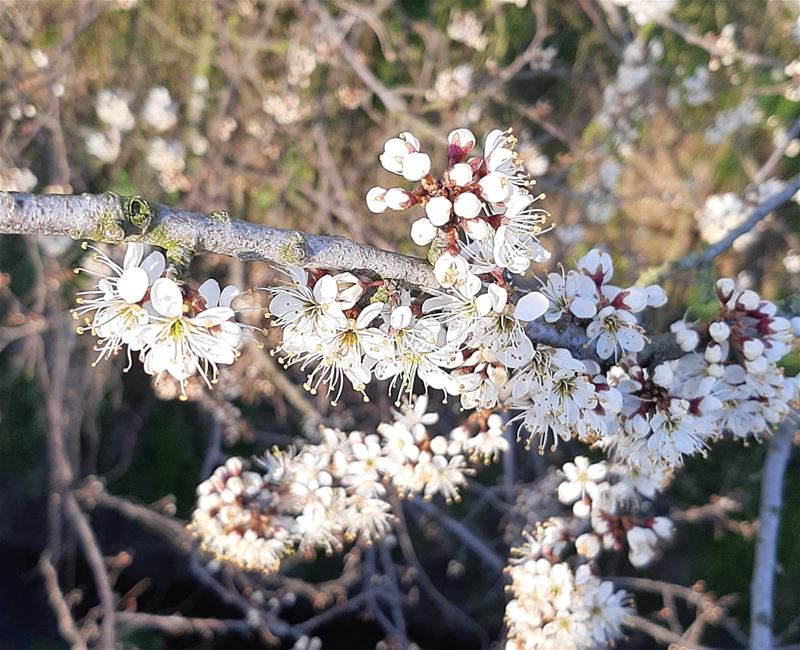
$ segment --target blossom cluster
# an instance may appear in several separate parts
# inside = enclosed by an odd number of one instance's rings
[[[621,637],[626,616],[633,612],[631,600],[625,591],[615,590],[611,581],[603,581],[592,572],[601,551],[626,552],[633,567],[643,567],[654,560],[661,546],[673,537],[673,525],[669,518],[645,512],[649,501],[671,481],[671,473],[662,471],[649,475],[606,460],[593,463],[585,456],[578,456],[572,461],[565,463],[559,473],[561,478],[553,491],[561,505],[571,507],[572,513],[556,515],[535,524],[533,534],[525,533],[527,541],[510,565],[512,599],[507,604],[505,619],[508,630],[508,647],[530,649],[607,647]],[[541,512],[541,500],[536,507]]]
[[[653,368],[629,367],[612,380],[623,396],[622,417],[616,432],[611,431],[603,443],[619,462],[649,471],[656,467],[675,467],[681,465],[684,456],[704,451],[710,443],[728,432],[738,439],[768,436],[773,426],[785,418],[800,395],[800,384],[797,377],[786,377],[778,363],[787,353],[794,338],[790,321],[778,314],[775,304],[764,300],[753,290],[737,290],[732,279],[720,279],[715,286],[720,306],[718,316],[706,326],[692,326],[684,321],[678,321],[671,328],[677,342],[686,353],[682,357],[661,363]]]
[[[547,529],[540,527],[524,546],[515,550],[517,556],[507,570],[511,578],[510,592],[512,597],[506,606],[507,650],[546,650],[557,648],[581,650],[609,646],[622,636],[622,627],[627,616],[633,612],[629,595],[623,590],[615,590],[612,582],[602,580],[595,575],[588,564],[582,564],[574,568],[562,559],[548,539]]]
[[[219,366],[234,363],[242,344],[244,326],[236,321],[231,302],[240,292],[236,286],[227,286],[223,290],[215,279],[209,279],[196,290],[162,275],[166,267],[164,255],[155,251],[144,257],[144,244],[129,243],[122,266],[94,246],[90,261],[95,268],[76,268],[76,273],[85,273],[98,278],[95,288],[80,292],[73,315],[76,319],[84,318],[78,333],[89,331],[96,337],[97,362],[111,357],[126,348],[130,366],[132,352],[138,352],[145,372],[158,377],[165,373],[175,378],[184,389],[188,378],[197,373],[209,386],[217,381]]]
[[[448,435],[435,435],[426,428],[439,420],[435,413],[426,413],[427,399],[421,397],[394,414],[394,422],[379,425],[376,433],[349,432],[323,428],[319,444],[306,444],[298,451],[271,450],[250,469],[242,459],[232,457],[197,488],[197,505],[189,526],[204,550],[218,558],[254,570],[273,572],[279,568],[281,559],[296,551],[312,555],[318,548],[328,553],[341,548],[345,541],[371,542],[389,532],[394,521],[386,491],[394,490],[401,496],[421,495],[428,499],[439,493],[448,501],[456,499],[470,469],[469,461],[487,463],[507,448],[499,416],[495,415],[457,427]]]

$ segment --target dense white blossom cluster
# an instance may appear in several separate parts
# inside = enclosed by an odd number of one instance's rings
[[[428,499],[439,493],[448,501],[457,499],[471,463],[488,462],[507,447],[499,416],[491,416],[481,421],[473,420],[445,435],[435,435],[426,428],[439,420],[435,413],[426,413],[427,399],[419,397],[413,407],[407,405],[394,415],[394,422],[378,425],[377,433],[345,432],[328,428],[322,429],[320,443],[304,445],[300,451],[271,451],[250,470],[240,458],[231,458],[197,488],[197,505],[189,527],[205,550],[224,561],[230,561],[249,569],[270,572],[278,570],[282,558],[296,551],[312,554],[318,549],[331,553],[345,542],[359,540],[369,543],[390,531],[394,520],[386,490],[394,490],[401,496],[421,495]]]
[[[615,590],[612,582],[602,580],[595,575],[588,564],[582,564],[575,568],[561,559],[559,540],[551,538],[553,528],[542,527],[520,548],[514,550],[517,556],[509,567],[511,599],[507,605],[505,615],[507,630],[506,650],[549,650],[555,648],[567,650],[586,650],[609,646],[622,636],[622,627],[627,616],[633,612],[629,595],[623,590]]]
[[[630,470],[627,466],[602,461],[593,463],[585,456],[579,456],[563,465],[555,492],[560,503],[572,509],[572,514],[556,515],[536,525],[526,544],[516,553],[522,556],[510,565],[512,599],[507,605],[505,619],[509,631],[507,647],[515,649],[584,648],[607,647],[621,637],[626,615],[633,613],[632,603],[626,591],[615,590],[611,581],[603,581],[593,573],[594,562],[603,551],[618,552],[627,550],[629,560],[634,567],[643,567],[655,559],[661,546],[673,537],[673,524],[668,518],[641,513],[643,505],[667,485],[672,474],[660,470],[653,474]]]
[[[609,460],[592,464],[582,455],[562,467],[563,480],[553,487],[558,514],[538,516],[535,532],[510,570],[512,599],[506,613],[509,648],[587,648],[607,646],[620,636],[630,605],[627,595],[593,574],[593,562],[604,551],[625,552],[636,568],[649,564],[672,535],[672,523],[644,506],[690,455],[702,453],[725,433],[741,439],[766,436],[800,397],[800,380],[785,377],[779,363],[794,343],[792,323],[772,303],[726,279],[717,282],[718,316],[705,323],[676,322],[667,334],[650,340],[640,319],[646,309],[663,307],[668,297],[659,285],[625,287],[614,284],[614,265],[610,254],[592,248],[569,269],[539,274],[535,291],[520,278],[551,256],[541,241],[548,219],[510,131],[491,130],[478,153],[476,136],[464,127],[448,134],[445,169],[438,173],[416,137],[407,131],[387,141],[379,160],[384,168],[414,186],[372,187],[365,199],[371,212],[416,210],[410,233],[415,244],[426,247],[437,287],[415,288],[362,273],[286,266],[284,282],[269,289],[268,316],[283,338],[275,350],[281,363],[306,374],[305,388],[338,403],[346,386],[364,396],[372,380],[385,381],[400,410],[372,433],[323,429],[320,442],[285,452],[273,450],[251,468],[234,458],[200,485],[191,529],[204,549],[220,559],[262,571],[275,571],[290,552],[334,551],[350,540],[372,541],[392,529],[389,492],[457,500],[474,463],[495,461],[509,446],[506,429],[513,426],[529,447],[536,438],[540,451],[574,438],[606,454]],[[81,294],[75,314],[97,338],[98,360],[137,351],[147,373],[171,375],[183,386],[196,373],[210,386],[217,380],[219,366],[233,363],[239,355],[246,329],[230,306],[239,289],[208,280],[196,290],[164,276],[165,258],[133,243],[122,266],[95,250],[96,287]],[[431,431],[439,416],[426,412],[431,389],[453,398],[468,415],[464,424],[443,435]],[[647,52],[633,53],[613,92],[637,96],[647,77]],[[183,161],[183,153],[159,137],[147,157],[152,167],[167,171],[165,160]],[[600,167],[600,184],[609,190],[617,183],[620,167],[610,156]],[[162,92],[155,94],[162,111],[170,112]],[[775,189],[769,180],[754,201]],[[223,128],[229,136],[237,127],[235,120]]]
[[[184,386],[189,377],[198,373],[209,386],[217,381],[218,366],[231,364],[238,357],[243,338],[243,325],[237,322],[230,302],[240,293],[238,288],[230,285],[221,290],[216,280],[210,278],[196,290],[162,276],[165,269],[165,258],[159,251],[144,257],[144,245],[129,244],[122,267],[98,249],[91,247],[93,268],[75,269],[98,278],[95,288],[80,293],[73,314],[76,319],[83,318],[85,323],[77,329],[80,334],[88,330],[98,339],[95,349],[98,353],[97,361],[109,358],[126,348],[130,364],[132,352],[137,352],[146,372],[157,377],[166,372]]]
[[[685,355],[650,368],[630,367],[613,371],[616,375],[613,382],[624,397],[619,427],[603,443],[618,461],[651,473],[660,467],[672,468],[682,464],[684,456],[704,451],[710,443],[728,432],[739,438],[768,436],[772,427],[788,415],[791,404],[797,402],[800,390],[797,377],[786,377],[778,363],[788,352],[794,336],[789,320],[778,315],[775,304],[760,298],[753,290],[736,290],[733,280],[721,279],[716,284],[720,307],[718,318],[700,328],[679,320],[671,329]]]

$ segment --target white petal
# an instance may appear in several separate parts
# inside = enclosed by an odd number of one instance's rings
[[[131,304],[138,303],[144,297],[149,285],[148,275],[144,269],[135,266],[126,269],[118,280],[117,287],[120,297],[127,302]]]
[[[572,314],[579,318],[591,318],[596,314],[597,310],[595,301],[585,297],[575,296],[570,303],[570,310]]]
[[[313,293],[314,297],[318,304],[330,304],[335,300],[338,294],[338,286],[334,277],[330,275],[324,275],[318,279],[314,286]]]
[[[519,319],[525,321],[531,321],[535,320],[544,314],[549,307],[549,299],[543,294],[539,292],[530,292],[518,301],[515,308],[515,316]]]
[[[165,317],[174,318],[180,316],[183,312],[183,295],[179,286],[173,280],[166,278],[161,278],[156,280],[151,289],[150,296],[150,300],[153,307],[157,313]]]
[[[231,302],[242,292],[237,286],[233,285],[227,285],[222,291],[219,300],[219,306],[224,307],[230,307]]]
[[[138,243],[130,243],[127,247],[125,257],[124,256],[123,268],[127,269],[139,266],[144,254],[144,244]]]
[[[214,307],[203,311],[193,318],[192,317],[191,322],[199,326],[206,327],[211,327],[219,324],[223,322],[234,318],[235,314],[230,308],[224,307]]]
[[[150,284],[154,283],[163,273],[166,265],[164,255],[158,251],[154,251],[148,255],[141,264],[141,266],[147,273]]]
[[[215,307],[219,304],[220,292],[220,287],[218,282],[211,277],[198,287],[198,293],[205,299],[207,307]]]

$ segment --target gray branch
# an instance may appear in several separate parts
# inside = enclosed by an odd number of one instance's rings
[[[782,423],[771,440],[763,470],[759,514],[758,532],[756,542],[755,563],[751,586],[751,620],[750,643],[752,648],[767,650],[774,648],[773,625],[774,597],[774,585],[777,566],[777,548],[783,498],[784,477],[793,447],[793,439],[798,427],[791,417]]]
[[[656,282],[677,271],[706,266],[710,264],[717,257],[729,249],[738,238],[752,230],[773,211],[788,203],[800,189],[800,174],[787,181],[783,189],[770,196],[755,207],[752,213],[742,224],[728,232],[724,238],[698,252],[650,269],[642,274],[637,281],[638,285],[642,286]]]
[[[95,195],[36,195],[12,192],[0,192],[0,233],[11,234],[57,235],[108,243],[143,242],[164,248],[171,264],[183,268],[194,253],[205,252],[221,254],[245,261],[263,261],[279,264],[364,273],[371,276],[400,281],[423,288],[437,286],[430,265],[424,260],[356,243],[343,237],[311,234],[298,231],[270,227],[230,218],[226,212],[198,213],[151,203],[136,197],[121,197],[110,193]]]
[[[187,268],[193,254],[203,252],[226,255],[244,261],[262,261],[330,270],[346,270],[397,281],[424,289],[438,286],[429,264],[424,260],[356,243],[344,237],[308,234],[304,232],[270,227],[230,218],[227,213],[219,211],[205,214],[150,203],[139,197],[123,197],[110,193],[94,195],[36,195],[12,192],[0,192],[0,234],[58,235],[107,243],[142,242],[163,248],[172,267],[178,275]],[[569,349],[577,358],[598,360],[592,346],[588,346],[584,327],[574,323],[558,326],[537,322],[529,325],[528,334],[536,343]],[[672,335],[668,333],[656,337],[639,356],[641,363],[653,363],[681,355]]]

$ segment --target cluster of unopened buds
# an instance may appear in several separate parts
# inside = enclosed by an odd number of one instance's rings
[[[372,542],[389,532],[394,521],[386,491],[393,490],[401,497],[443,495],[447,501],[456,500],[474,464],[491,461],[508,448],[498,414],[475,418],[445,435],[434,435],[426,428],[439,420],[435,413],[426,413],[427,399],[423,396],[394,414],[394,422],[379,425],[376,433],[346,432],[323,428],[319,444],[306,444],[299,452],[271,450],[250,469],[242,459],[231,458],[198,487],[196,508],[189,528],[199,540],[202,548],[219,559],[253,570],[277,572],[282,558],[296,551],[312,555],[318,548],[330,553],[349,541]]]
[[[92,251],[91,260],[96,268],[78,268],[75,273],[85,273],[99,278],[95,288],[79,293],[73,316],[84,321],[77,332],[89,331],[98,339],[95,349],[98,353],[97,361],[109,358],[126,348],[130,366],[131,352],[137,352],[146,372],[157,377],[168,373],[184,387],[190,377],[198,373],[209,387],[218,380],[218,366],[232,364],[239,355],[245,326],[237,322],[231,303],[240,292],[236,286],[221,288],[216,280],[210,278],[196,290],[163,276],[166,258],[159,252],[153,252],[144,258],[144,244],[133,243],[128,246],[122,267],[97,248],[83,245]]]

